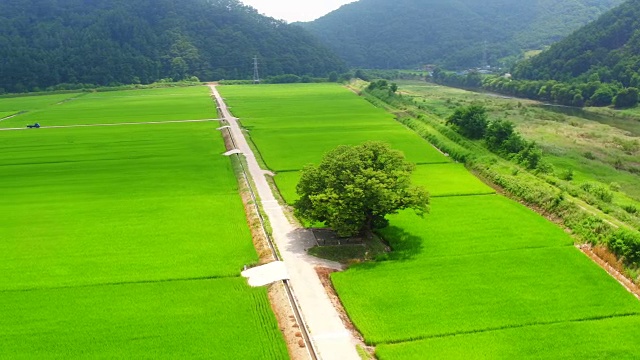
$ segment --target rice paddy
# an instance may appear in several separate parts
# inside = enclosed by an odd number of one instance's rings
[[[61,96],[51,96],[51,99],[39,100],[31,99],[14,103],[14,99],[0,99],[0,111],[4,108],[27,112],[19,117],[6,120],[0,123],[0,127],[22,127],[29,123],[39,122],[42,126],[59,126],[110,123],[118,123],[208,119],[217,117],[215,103],[209,98],[205,87],[190,87],[188,88],[167,88],[146,90],[120,91],[100,93],[87,93]]]
[[[0,358],[144,357],[165,358],[250,358],[283,359],[289,356],[264,289],[252,289],[238,276],[243,266],[257,261],[230,160],[222,155],[225,149],[215,121],[191,123],[166,123],[167,120],[198,120],[218,117],[206,87],[100,93],[66,97],[66,103],[54,96],[0,100],[0,108],[14,108],[27,112],[0,124],[5,128],[36,121],[46,125],[112,124],[130,122],[156,122],[160,123],[111,126],[31,129],[0,132],[0,308],[4,309],[0,322]]]
[[[275,180],[287,203],[295,201],[295,186],[300,168],[306,162],[318,162],[326,151],[337,145],[367,140],[387,140],[396,148],[405,151],[409,160],[419,164],[414,179],[432,193],[431,213],[421,219],[409,210],[389,217],[390,226],[380,232],[394,250],[387,261],[355,265],[343,272],[332,274],[333,284],[348,314],[367,342],[376,345],[379,359],[470,358],[639,358],[640,349],[634,336],[640,329],[640,302],[605,272],[573,246],[573,241],[561,228],[521,205],[499,195],[449,159],[407,140],[398,140],[393,118],[378,111],[364,100],[335,85],[262,86],[252,87],[225,87],[221,89],[236,116],[240,117],[266,164],[278,173]],[[372,115],[354,116],[339,105],[346,104],[355,111]]]
[[[235,116],[239,117],[242,124],[257,147],[262,158],[269,168],[277,172],[283,171],[300,170],[309,163],[317,163],[323,154],[342,144],[356,145],[369,140],[378,140],[390,143],[393,147],[403,151],[408,160],[418,163],[446,163],[451,162],[416,134],[394,121],[391,115],[354,96],[350,91],[334,84],[291,85],[266,85],[258,87],[236,86],[224,86],[220,90]]]

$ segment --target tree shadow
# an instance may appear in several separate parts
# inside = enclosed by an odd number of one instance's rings
[[[415,259],[417,255],[421,254],[424,250],[424,240],[420,237],[407,232],[403,229],[395,226],[390,226],[381,231],[379,234],[389,245],[392,250],[389,254],[389,260],[404,261]]]

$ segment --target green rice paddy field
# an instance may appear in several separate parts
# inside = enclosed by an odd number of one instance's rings
[[[236,86],[223,86],[220,90],[233,114],[238,117],[258,149],[265,163],[274,171],[300,170],[307,164],[317,162],[321,155],[342,144],[359,144],[368,140],[384,140],[394,147],[403,151],[409,160],[418,163],[446,163],[451,161],[444,157],[434,148],[425,142],[416,134],[394,121],[392,116],[384,111],[374,107],[355,96],[347,89],[331,84],[305,84],[296,86],[284,85],[262,85],[258,87]]]
[[[297,170],[303,162],[319,162],[324,152],[338,144],[369,139],[384,140],[386,133],[394,147],[404,150],[411,161],[419,163],[414,180],[428,188],[433,196],[430,214],[421,219],[409,210],[390,217],[391,226],[381,232],[394,249],[389,261],[356,265],[344,272],[332,274],[333,283],[349,315],[368,343],[376,344],[379,359],[433,359],[594,358],[630,359],[640,357],[637,335],[640,331],[640,302],[605,272],[573,246],[573,241],[563,230],[522,205],[496,194],[459,165],[451,163],[439,153],[414,151],[429,144],[418,145],[419,141],[403,148],[394,131],[378,132],[379,129],[403,128],[364,100],[336,85],[290,85],[286,86],[221,87],[222,93],[233,106],[232,110],[249,129],[252,138],[266,162],[274,170]],[[280,172],[275,179],[286,201],[294,201],[298,172]],[[307,136],[285,138],[276,136],[278,129],[288,133],[292,129]],[[285,159],[271,160],[284,154],[273,150],[279,144],[292,150]],[[343,131],[343,140],[334,138],[338,125]]]
[[[197,87],[71,95],[0,99],[0,108],[28,112],[0,124],[5,129],[36,121],[44,125],[104,124],[151,121],[159,124],[58,128],[0,131],[0,310],[0,358],[66,358],[89,357],[116,358],[254,358],[281,359],[289,357],[264,289],[251,289],[239,275],[242,265],[257,262],[230,160],[221,155],[225,150],[215,122],[166,123],[170,120],[216,118],[215,108],[206,87]]]

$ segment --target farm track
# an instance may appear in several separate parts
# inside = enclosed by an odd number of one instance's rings
[[[52,129],[69,128],[92,127],[122,126],[140,125],[159,124],[182,123],[212,122],[217,121],[221,121],[221,119],[198,119],[196,120],[176,120],[162,121],[140,122],[115,123],[93,124],[62,125],[52,126],[42,126],[38,129]],[[0,128],[0,131],[8,131],[29,130],[33,130],[26,127],[22,127],[20,128]]]
[[[238,149],[245,155],[248,167],[248,171],[255,184],[257,194],[273,230],[273,238],[290,276],[290,280],[284,283],[290,287],[290,299],[298,305],[302,322],[301,329],[308,331],[310,356],[314,359],[335,359],[356,360],[360,358],[356,351],[357,341],[343,323],[326,292],[315,270],[315,266],[339,267],[339,264],[334,264],[316,259],[306,254],[306,249],[314,245],[315,241],[313,236],[309,231],[295,228],[288,220],[282,208],[278,203],[265,177],[265,170],[261,169],[241,130],[236,118],[231,115],[215,85],[210,85],[212,93],[222,115],[228,124],[231,136]],[[294,311],[299,310],[294,306]]]

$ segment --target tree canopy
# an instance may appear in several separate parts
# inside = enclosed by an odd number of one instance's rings
[[[480,105],[475,104],[469,106],[457,108],[451,116],[447,120],[447,124],[453,125],[459,133],[471,139],[479,139],[484,137],[488,124],[488,117],[486,112],[486,108]]]
[[[177,80],[195,76],[201,80],[240,79],[251,79],[253,75],[253,57],[258,56],[261,77],[286,74],[326,76],[330,71],[344,71],[342,61],[303,28],[260,15],[255,9],[233,0],[1,0],[0,6],[0,92],[36,91],[60,84],[86,84],[101,85],[149,83],[166,78]]]
[[[404,155],[399,151],[390,148],[388,144],[377,142],[368,142],[357,146],[340,146],[325,155],[319,165],[309,165],[303,169],[301,179],[296,189],[301,198],[295,203],[295,211],[297,215],[308,220],[324,222],[336,231],[339,236],[347,237],[359,234],[365,234],[388,225],[385,216],[403,209],[411,208],[421,215],[428,211],[429,197],[427,192],[422,188],[411,184],[411,174],[416,166],[405,160]]]
[[[436,64],[449,68],[474,67],[485,65],[484,61],[491,65],[499,65],[505,58],[522,55],[526,50],[541,49],[565,37],[578,28],[594,20],[601,14],[622,2],[622,0],[458,0],[454,1],[432,0],[361,0],[347,5],[315,21],[302,24],[347,61],[352,67],[377,68],[404,68],[429,64]]]

